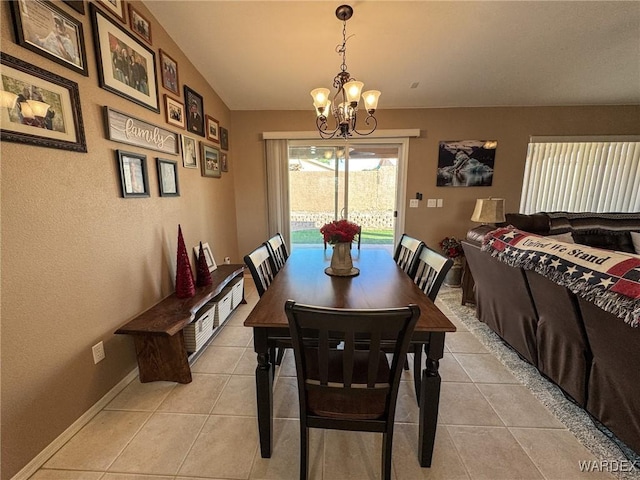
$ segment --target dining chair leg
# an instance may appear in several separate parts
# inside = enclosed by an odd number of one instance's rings
[[[390,431],[383,433],[382,448],[382,457],[381,474],[381,478],[385,480],[391,480],[392,460],[393,427]]]
[[[414,383],[416,398],[418,405],[420,404],[421,381],[422,375],[422,353],[424,345],[422,344],[418,344],[414,346],[414,364],[413,369]]]
[[[281,347],[280,346],[277,350],[277,355],[275,363],[277,365],[281,365],[285,352],[285,348]]]
[[[308,474],[308,429],[304,422],[300,420],[300,480],[307,480]]]
[[[404,367],[403,367],[405,371],[409,370],[408,356],[406,354],[405,356],[404,363]]]

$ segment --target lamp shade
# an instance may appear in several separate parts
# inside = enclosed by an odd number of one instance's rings
[[[504,198],[487,198],[485,199],[477,199],[474,211],[471,218],[471,221],[486,224],[503,222],[505,221],[504,208]]]

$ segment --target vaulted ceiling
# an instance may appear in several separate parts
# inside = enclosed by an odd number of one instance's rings
[[[382,90],[379,109],[402,108],[553,105],[640,104],[640,1],[634,1],[408,1],[360,1],[350,2],[355,14],[347,23],[347,67],[352,76],[365,83],[365,88]],[[342,41],[342,24],[333,13],[340,2],[318,1],[174,1],[144,0],[146,5],[231,110],[293,110],[312,109],[310,89],[321,86],[330,88],[342,61],[335,49]]]

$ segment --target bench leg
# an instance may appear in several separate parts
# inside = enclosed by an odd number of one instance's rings
[[[134,340],[137,356],[140,380],[143,383],[155,381],[172,381],[185,384],[192,382],[192,377],[182,330],[172,336],[146,335],[134,335]]]

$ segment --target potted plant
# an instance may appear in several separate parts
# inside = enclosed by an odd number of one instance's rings
[[[464,253],[461,242],[456,237],[445,237],[439,244],[443,255],[453,260],[454,263],[444,279],[444,283],[449,286],[458,287],[461,285],[462,259],[464,257]]]

